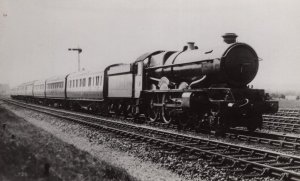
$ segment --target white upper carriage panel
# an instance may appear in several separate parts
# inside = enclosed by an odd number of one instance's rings
[[[24,95],[26,96],[33,97],[33,86],[35,81],[31,81],[31,82],[24,83]]]
[[[10,93],[11,97],[17,96],[17,87],[14,87],[10,89]]]
[[[134,95],[134,91],[133,87],[134,81],[134,76],[131,64],[114,64],[116,65],[112,65],[107,69],[108,83],[108,97],[113,98],[132,98]]]
[[[24,84],[19,85],[16,89],[16,96],[25,96],[25,88]]]
[[[37,80],[39,81],[35,81],[34,84],[33,90],[33,94],[35,98],[45,98],[45,84],[46,80]]]
[[[65,84],[66,76],[68,75],[64,75],[60,76],[57,76],[50,78],[46,80],[46,98],[63,99],[65,99]]]
[[[91,100],[98,101],[103,99],[103,94],[104,76],[104,72],[98,71],[91,72],[87,71],[83,71],[81,72],[77,72],[69,74],[67,78],[67,86],[66,95],[67,99],[72,100],[72,99],[81,100]]]

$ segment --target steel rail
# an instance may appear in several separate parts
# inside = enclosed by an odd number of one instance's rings
[[[267,133],[259,131],[257,131],[253,132],[253,133],[243,129],[236,128],[232,128],[226,133],[225,137],[229,139],[234,139],[245,142],[250,143],[255,143],[273,146],[279,148],[283,148],[289,150],[300,150],[300,137],[273,133]],[[178,129],[175,125],[156,122],[152,123],[146,123],[150,126],[153,126],[165,129],[177,130]],[[193,130],[186,130],[188,135],[196,132]],[[209,134],[215,139],[214,132],[210,132],[212,133],[206,133]]]
[[[229,133],[226,133],[226,137],[230,138],[231,139],[237,139],[242,141],[269,145],[282,148],[293,150],[300,150],[300,137],[295,136],[291,136],[273,133],[258,132],[258,131],[252,133],[242,129],[230,129]]]
[[[295,117],[285,116],[269,115],[263,115],[263,119],[267,121],[271,121],[282,122],[294,124],[300,124],[300,118]]]
[[[279,116],[287,116],[300,117],[300,109],[297,109],[293,108],[295,109],[284,108],[280,108],[277,113],[273,114]]]

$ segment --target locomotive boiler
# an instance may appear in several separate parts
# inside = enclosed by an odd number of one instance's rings
[[[228,87],[243,88],[254,79],[257,73],[259,62],[257,54],[252,47],[244,43],[239,43],[235,42],[236,34],[226,34],[224,36],[226,43],[212,49],[204,50],[200,50],[191,42],[189,43],[189,47],[184,47],[184,51],[165,51],[151,56],[148,61],[147,64],[148,75],[154,78],[158,78],[165,77],[178,86],[181,85],[194,85],[194,87],[208,87],[214,85],[218,85],[222,84]]]

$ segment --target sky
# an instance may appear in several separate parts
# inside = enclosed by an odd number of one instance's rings
[[[186,42],[193,41],[200,47],[208,49],[222,42],[222,34],[229,32],[234,32],[239,36],[238,41],[247,43],[253,47],[261,59],[258,74],[252,83],[255,88],[263,88],[269,90],[300,90],[300,1],[294,0],[229,0],[225,1],[209,0],[106,0],[0,0],[0,83],[9,83],[11,87],[27,81],[42,79],[77,71],[77,53],[67,49],[80,47],[84,51],[80,54],[81,66],[88,70],[102,70],[108,65],[115,63],[129,63],[135,61],[137,57],[147,52],[158,50],[181,50]]]

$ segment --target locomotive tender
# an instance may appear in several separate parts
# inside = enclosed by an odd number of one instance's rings
[[[225,43],[213,49],[200,50],[191,42],[181,51],[157,51],[144,54],[131,64],[116,64],[108,66],[104,71],[90,72],[85,71],[73,73],[44,80],[35,81],[23,84],[12,90],[10,97],[24,99],[45,104],[59,105],[67,108],[78,109],[85,106],[90,110],[105,114],[114,113],[118,115],[133,116],[144,115],[150,122],[161,121],[167,124],[177,124],[181,126],[189,126],[196,129],[209,128],[223,131],[231,127],[247,127],[251,132],[262,126],[262,114],[278,112],[278,102],[270,100],[262,89],[251,89],[248,85],[255,77],[258,71],[259,59],[253,48],[245,43],[236,42],[237,35],[233,33],[228,33],[223,36]]]

